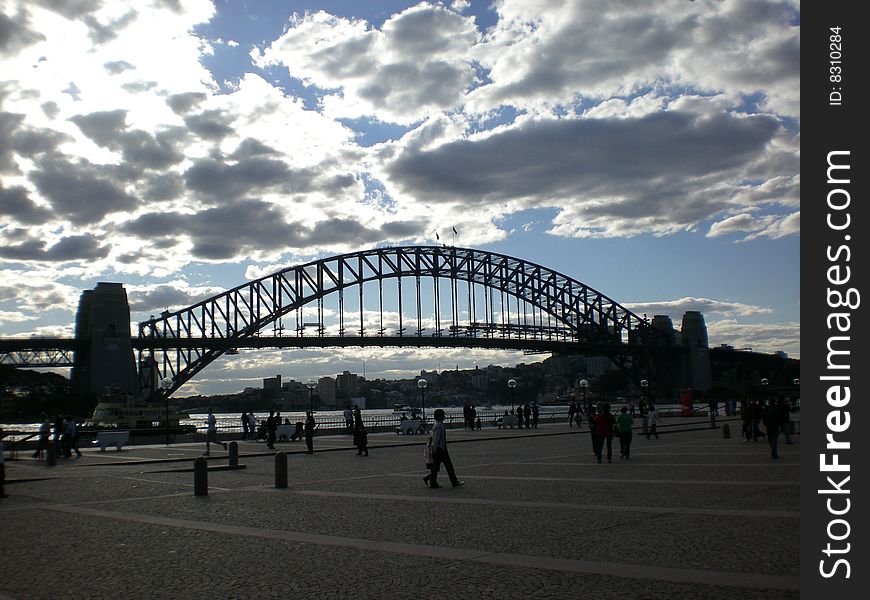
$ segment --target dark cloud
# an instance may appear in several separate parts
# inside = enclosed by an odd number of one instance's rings
[[[51,119],[55,119],[59,113],[60,115],[60,107],[56,102],[52,101],[47,101],[40,106],[44,114]]]
[[[70,139],[67,135],[48,129],[41,128],[37,129],[26,126],[24,115],[16,113],[0,112],[0,172],[16,173],[19,169],[15,158],[15,154],[29,158],[55,150],[61,144]]]
[[[379,69],[377,78],[373,78],[359,88],[359,96],[375,105],[399,111],[410,107],[432,107],[436,108],[450,106],[457,100],[457,94],[465,90],[473,82],[474,72],[469,64],[440,61],[428,61],[422,64],[407,62],[385,65]]]
[[[116,148],[120,146],[120,138],[126,128],[126,119],[127,111],[122,109],[96,112],[85,115],[77,115],[69,119],[89,138],[99,146],[111,148]]]
[[[106,24],[101,23],[92,15],[86,15],[82,19],[89,29],[89,36],[92,42],[96,45],[104,44],[117,38],[126,27],[136,19],[139,14],[132,10]]]
[[[73,20],[97,11],[103,6],[102,0],[29,0],[32,4],[37,5],[57,13],[68,19]]]
[[[0,54],[15,55],[18,51],[27,46],[46,39],[44,35],[29,28],[29,20],[26,12],[18,12],[12,17],[0,12]]]
[[[477,39],[477,30],[473,20],[438,6],[419,5],[391,18],[384,24],[383,31],[392,47],[403,55],[411,57],[431,57],[467,48]]]
[[[172,165],[179,163],[184,160],[184,154],[178,147],[181,141],[180,128],[158,132],[155,136],[139,129],[124,134],[120,141],[124,160],[130,165],[144,169],[164,169]]]
[[[207,94],[198,92],[188,92],[171,95],[165,100],[167,104],[176,114],[183,115],[199,104],[207,99]]]
[[[193,246],[193,257],[207,260],[224,260],[260,253],[279,253],[288,249],[294,249],[354,244],[370,244],[385,240],[406,239],[419,235],[429,225],[424,222],[390,222],[378,227],[369,227],[352,218],[332,218],[319,221],[311,229],[300,223],[287,221],[278,206],[258,200],[249,200],[205,210],[194,214],[170,213],[148,213],[122,226],[122,231],[155,242],[170,242],[174,245],[181,239],[189,239]]]
[[[169,213],[149,213],[125,225],[122,230],[141,237],[172,239],[177,240],[182,237],[188,237],[193,244],[193,256],[207,260],[227,260],[245,252],[266,251],[297,245],[297,239],[304,235],[304,231],[299,225],[285,222],[280,210],[275,205],[260,201],[246,201],[238,203],[209,209],[193,214]]]
[[[121,87],[125,90],[131,93],[142,93],[147,92],[157,87],[158,83],[155,81],[143,81],[139,81],[131,82],[123,84]]]
[[[687,194],[697,191],[695,181],[708,183],[722,174],[749,164],[759,156],[778,128],[777,120],[763,116],[741,117],[724,114],[703,117],[687,113],[668,112],[632,119],[591,119],[536,121],[475,141],[464,140],[446,144],[429,151],[407,152],[387,167],[390,176],[407,193],[429,202],[479,202],[496,203],[514,199],[531,199],[541,205],[558,205],[581,199],[590,200],[590,209],[646,215],[670,201],[686,202]],[[598,198],[624,198],[623,202],[595,202]]]
[[[143,199],[151,201],[162,201],[169,200],[180,197],[184,191],[184,185],[182,179],[177,175],[173,173],[167,173],[144,178],[142,189],[142,195]]]
[[[204,139],[214,141],[218,141],[234,133],[234,129],[229,125],[234,120],[222,111],[216,110],[209,110],[196,115],[191,115],[184,118],[184,122],[193,133]]]
[[[83,225],[97,223],[108,214],[115,212],[126,212],[134,210],[138,204],[137,199],[126,192],[120,182],[116,181],[118,173],[113,167],[104,165],[95,165],[85,161],[73,163],[64,159],[52,158],[41,162],[28,176],[45,198],[49,200],[55,211],[61,218],[65,218],[77,225]]]
[[[122,60],[117,61],[112,61],[104,63],[103,67],[104,67],[106,71],[113,75],[119,74],[127,70],[132,70],[137,68],[130,63],[126,61]]]
[[[52,216],[52,212],[34,203],[30,198],[27,189],[20,187],[4,188],[0,183],[0,216],[5,217],[2,221],[6,222],[10,219],[25,225],[39,225],[48,222]]]
[[[167,128],[153,135],[142,130],[126,131],[126,110],[115,110],[91,113],[87,115],[78,115],[70,119],[89,138],[99,145],[117,151],[121,151],[125,162],[125,166],[134,170],[149,169],[162,169],[182,161],[184,156],[179,147],[184,138],[184,129],[179,127]]]
[[[65,237],[53,245],[47,248],[44,240],[31,239],[18,244],[0,246],[0,257],[10,260],[32,261],[63,262],[81,260],[91,260],[105,258],[110,250],[108,246],[102,246],[96,237],[89,235]]]
[[[295,173],[290,170],[287,164],[279,160],[255,157],[229,164],[213,159],[203,159],[196,162],[184,175],[185,181],[189,189],[212,198],[238,198],[255,191],[268,189],[277,186],[287,189],[295,189],[299,191],[306,191],[310,189],[310,183],[314,173]]]
[[[236,161],[261,156],[275,156],[279,154],[276,150],[253,138],[245,138],[228,158]]]
[[[193,294],[188,291],[169,285],[158,285],[146,290],[139,291],[131,289],[128,293],[128,300],[132,311],[143,312],[157,312],[175,306],[189,306],[202,299],[202,294]]]

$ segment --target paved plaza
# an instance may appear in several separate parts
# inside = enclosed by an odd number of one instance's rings
[[[422,436],[370,433],[370,457],[357,456],[349,436],[315,437],[315,455],[305,455],[303,442],[279,443],[276,448],[288,452],[289,488],[275,489],[275,459],[262,443],[239,442],[241,469],[226,469],[228,452],[212,445],[207,496],[195,496],[192,459],[202,454],[205,443],[125,447],[122,451],[86,449],[81,459],[59,459],[53,468],[22,453],[6,464],[8,498],[0,501],[0,599],[103,599],[390,598],[549,599],[598,598],[772,599],[798,598],[799,444],[780,447],[780,460],[771,460],[766,442],[742,442],[739,421],[730,421],[731,438],[697,420],[672,418],[660,428],[661,439],[647,440],[636,431],[630,461],[620,459],[616,438],[613,464],[596,464],[587,430],[554,423],[535,430],[448,430],[450,453],[464,487],[452,489],[442,469],[440,490],[427,489],[423,484]]]

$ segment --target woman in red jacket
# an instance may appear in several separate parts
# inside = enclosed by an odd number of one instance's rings
[[[596,431],[598,445],[596,455],[598,464],[602,463],[602,457],[603,447],[606,442],[607,449],[607,462],[612,463],[612,441],[614,433],[615,419],[611,413],[609,404],[604,404],[602,413],[597,416]]]

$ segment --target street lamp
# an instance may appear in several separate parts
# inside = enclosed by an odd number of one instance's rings
[[[425,389],[428,385],[428,381],[424,378],[420,377],[417,382],[417,385],[420,390],[421,396],[422,420],[424,427],[426,423],[425,414]]]
[[[165,436],[165,443],[168,447],[170,443],[169,416],[169,400],[170,390],[173,386],[173,380],[167,377],[162,380],[160,385],[164,393],[165,407],[165,416],[164,420]]]
[[[583,393],[583,403],[587,411],[587,414],[591,414],[591,408],[588,404],[587,399],[587,391],[589,383],[585,378],[579,381],[579,385]]]
[[[315,381],[311,379],[308,379],[305,385],[309,389],[310,411],[313,416],[313,407],[313,392],[317,385]]]
[[[512,378],[508,380],[507,384],[510,390],[511,394],[511,413],[513,413],[514,407],[514,391],[517,386],[517,381]]]
[[[641,413],[642,415],[646,413],[647,399],[647,390],[649,383],[645,378],[640,381],[641,391]]]

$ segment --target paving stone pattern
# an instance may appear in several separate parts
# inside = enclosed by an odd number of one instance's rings
[[[192,459],[203,453],[203,444],[123,448],[122,452],[86,449],[81,459],[60,459],[50,468],[26,454],[6,463],[8,497],[0,502],[0,535],[4,541],[0,569],[0,600],[77,599],[379,598],[567,599],[583,597],[641,599],[797,599],[799,568],[799,444],[781,447],[779,461],[770,460],[766,444],[723,438],[719,429],[673,428],[652,441],[635,434],[631,461],[620,460],[616,439],[614,464],[595,464],[587,431],[549,423],[535,432],[450,430],[450,452],[464,486],[453,490],[443,472],[441,490],[423,486],[422,437],[370,434],[370,457],[358,457],[348,436],[318,436],[313,457],[302,453],[299,442],[276,446],[289,454],[289,489],[274,489],[274,457],[261,443],[239,442],[241,470],[226,470],[227,452],[211,450],[208,496],[193,495]]]

